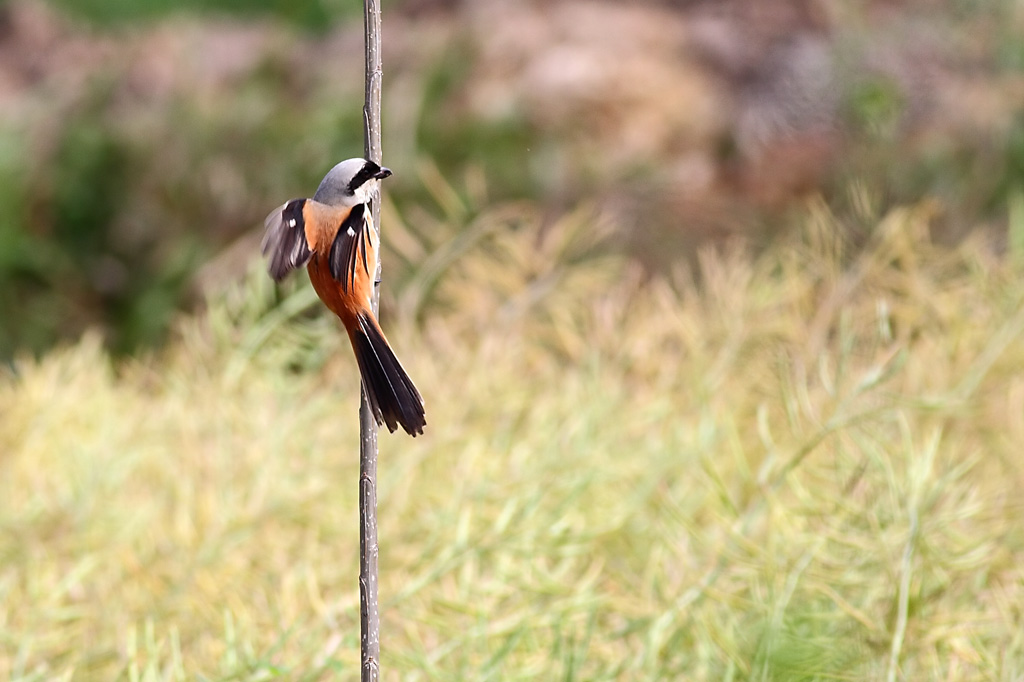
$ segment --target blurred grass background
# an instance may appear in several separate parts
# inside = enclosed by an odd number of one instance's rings
[[[428,432],[423,439],[381,439],[381,583],[385,679],[1021,680],[1024,675],[1024,540],[1020,534],[1024,387],[1019,374],[1024,320],[1024,11],[1019,2],[963,3],[769,0],[527,3],[396,0],[385,4],[385,156],[394,170],[384,205],[384,324],[428,402]],[[262,217],[288,197],[308,195],[334,161],[361,153],[362,44],[360,7],[343,2],[61,2],[0,4],[0,623],[0,677],[12,679],[356,679],[358,642],[355,413],[358,378],[344,341],[302,277],[275,290],[256,261]]]
[[[565,0],[540,7],[516,3],[461,3],[450,0],[394,0],[384,6],[388,14],[386,138],[390,163],[400,169],[388,196],[400,210],[419,211],[428,197],[425,174],[437,173],[496,200],[526,200],[554,214],[588,201],[615,221],[617,246],[657,273],[691,257],[699,244],[740,235],[761,245],[799,224],[807,197],[821,197],[845,222],[850,240],[863,243],[886,210],[928,197],[941,203],[931,231],[948,244],[980,228],[1002,248],[1012,203],[1024,178],[1024,87],[1019,6],[1010,0],[937,8],[928,2],[877,2],[863,7],[821,0],[604,3]],[[193,308],[216,283],[239,277],[268,204],[309,193],[332,162],[360,151],[361,17],[357,3],[332,1],[75,2],[6,2],[0,10],[0,347],[4,359],[23,349],[38,353],[91,327],[100,329],[109,348],[121,355],[161,344],[178,310]]]

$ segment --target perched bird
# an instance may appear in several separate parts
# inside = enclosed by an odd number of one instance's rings
[[[390,170],[363,158],[352,158],[337,164],[324,177],[312,199],[293,199],[274,210],[265,220],[266,230],[261,249],[269,258],[268,271],[274,280],[279,281],[294,269],[306,266],[313,288],[326,306],[340,318],[349,335],[370,406],[378,425],[384,423],[392,433],[399,425],[412,436],[422,433],[426,422],[422,397],[388,343],[371,308],[378,254],[379,241],[372,223],[370,201],[381,181],[392,174]]]

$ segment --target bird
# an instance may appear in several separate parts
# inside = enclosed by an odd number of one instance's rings
[[[378,426],[385,423],[392,434],[400,426],[413,437],[422,433],[426,423],[423,399],[384,335],[371,307],[378,256],[379,238],[374,228],[370,202],[380,186],[380,181],[392,175],[391,170],[367,159],[353,158],[338,163],[325,175],[313,197],[292,199],[272,211],[266,219],[261,251],[268,259],[268,273],[278,283],[294,270],[306,267],[312,286],[320,299],[342,322],[349,336],[370,408]]]

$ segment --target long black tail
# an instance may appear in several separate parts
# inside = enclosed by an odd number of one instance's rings
[[[385,423],[390,431],[394,432],[399,424],[411,436],[421,434],[426,423],[423,400],[415,386],[390,347],[377,322],[369,314],[359,314],[359,329],[351,332],[350,337],[370,405],[378,425]]]

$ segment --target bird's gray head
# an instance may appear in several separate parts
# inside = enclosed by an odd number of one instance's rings
[[[380,180],[389,176],[393,173],[387,168],[382,167],[374,162],[360,158],[353,158],[338,163],[328,172],[321,182],[313,198],[317,202],[333,206],[354,206],[367,202],[378,188]]]

